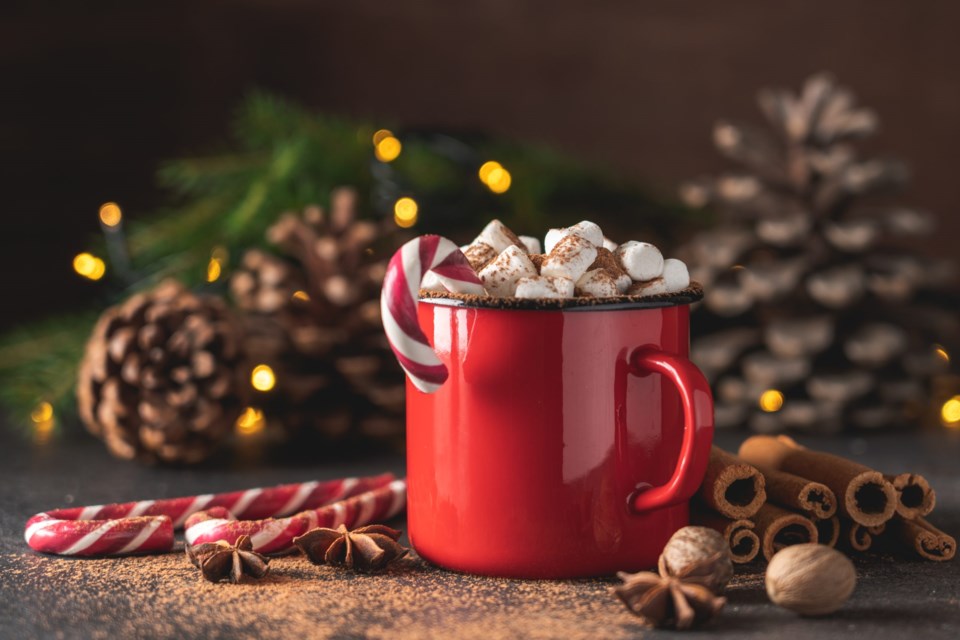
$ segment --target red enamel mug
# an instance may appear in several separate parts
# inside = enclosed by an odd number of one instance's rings
[[[450,376],[435,393],[425,394],[407,382],[408,529],[413,548],[426,560],[449,569],[493,576],[535,578],[563,578],[595,576],[653,567],[670,535],[688,523],[688,503],[705,474],[713,432],[713,403],[709,384],[689,359],[689,304],[696,296],[684,295],[649,302],[558,308],[509,308],[451,298],[421,298],[417,310],[419,323]]]

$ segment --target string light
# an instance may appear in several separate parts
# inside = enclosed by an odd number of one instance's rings
[[[211,257],[208,263],[206,276],[207,282],[212,283],[218,280],[222,274],[224,265],[227,261],[229,255],[225,247],[217,246],[211,252]]]
[[[94,281],[100,280],[104,276],[106,269],[104,261],[90,253],[84,252],[75,256],[73,260],[73,268],[76,273],[81,276]]]
[[[48,422],[52,420],[54,416],[54,411],[51,403],[45,401],[38,404],[36,408],[31,413],[31,420],[37,424]]]
[[[120,207],[114,202],[109,202],[102,204],[99,210],[99,218],[103,225],[111,228],[116,227],[122,222],[122,212]]]
[[[402,150],[402,143],[395,137],[389,136],[377,143],[375,147],[375,155],[378,160],[382,162],[391,162],[399,156]]]
[[[485,184],[487,184],[490,173],[496,169],[502,169],[502,165],[498,162],[494,161],[486,161],[479,169],[478,174],[481,181]]]
[[[376,146],[385,139],[389,137],[394,137],[392,132],[387,129],[380,129],[375,132],[372,137],[372,142],[374,146]]]
[[[266,421],[262,410],[254,407],[246,407],[238,418],[235,423],[235,428],[238,433],[243,436],[249,436],[257,434],[263,431],[266,425]]]
[[[493,192],[499,194],[505,193],[510,187],[512,183],[512,175],[498,162],[490,160],[484,163],[478,171],[478,175],[481,181]]]
[[[254,389],[263,392],[267,392],[273,389],[276,383],[276,378],[273,369],[269,366],[265,364],[259,364],[253,368],[251,375],[251,384]]]
[[[53,406],[48,402],[44,401],[39,403],[31,413],[30,417],[34,425],[34,431],[35,441],[39,444],[44,444],[50,439],[55,423],[55,418]]]
[[[297,290],[292,294],[291,299],[303,302],[308,302],[310,299],[309,295],[306,291],[302,290]]]
[[[416,224],[418,217],[418,206],[415,200],[409,197],[402,197],[395,202],[394,207],[394,219],[396,224],[403,228],[409,228]]]
[[[220,278],[222,271],[222,267],[219,261],[213,258],[211,258],[207,266],[207,282],[213,283]]]
[[[944,426],[955,428],[960,427],[960,395],[956,395],[945,401],[941,408],[941,421]]]
[[[761,394],[758,404],[761,409],[766,412],[776,412],[780,410],[784,403],[784,396],[779,390],[773,389],[768,389]]]
[[[948,364],[950,361],[950,355],[941,345],[937,344],[938,345],[934,345],[934,354]]]

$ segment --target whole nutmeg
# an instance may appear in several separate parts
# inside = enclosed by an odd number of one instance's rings
[[[803,615],[810,616],[826,615],[839,609],[851,595],[856,584],[856,571],[851,561],[843,554],[828,546],[812,543],[788,546],[774,555],[767,567],[765,582],[768,595],[775,604]]]
[[[701,583],[715,593],[721,594],[733,575],[733,568],[730,549],[726,539],[718,532],[708,527],[688,526],[680,529],[669,539],[660,557],[660,573],[666,577],[679,575],[686,569],[698,563],[711,559],[698,574]]]

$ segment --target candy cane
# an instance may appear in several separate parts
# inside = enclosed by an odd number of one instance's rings
[[[395,479],[391,473],[378,476],[342,479],[320,482],[314,481],[260,489],[158,500],[149,500],[118,504],[60,509],[37,514],[28,520],[24,535],[29,546],[38,552],[74,556],[119,555],[168,551],[173,548],[173,530],[183,526],[188,517],[205,509],[218,508],[227,509],[235,517],[253,519],[275,516],[286,516],[302,510],[330,504],[389,485]]]
[[[225,541],[233,545],[240,536],[248,535],[256,552],[267,554],[276,554],[290,551],[294,546],[293,539],[317,527],[334,528],[342,524],[350,528],[388,519],[401,511],[405,507],[406,483],[402,480],[396,480],[385,486],[320,508],[302,512],[286,518],[270,518],[258,520],[234,520],[226,509],[214,508],[190,516],[185,525],[184,536],[188,545],[197,545],[209,542]]]
[[[405,243],[393,256],[388,264],[381,295],[381,312],[384,329],[393,352],[415,386],[425,393],[434,393],[448,377],[447,369],[438,358],[419,325],[417,317],[417,305],[421,281],[427,272],[432,271],[451,292],[485,295],[482,282],[458,247],[451,240],[435,235],[424,235]]]

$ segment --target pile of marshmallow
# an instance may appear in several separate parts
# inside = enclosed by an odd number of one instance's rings
[[[472,243],[461,248],[471,265],[478,274],[488,295],[497,297],[544,298],[647,296],[680,292],[690,285],[688,269],[681,260],[665,259],[655,245],[638,241],[629,241],[619,245],[606,238],[598,225],[587,220],[566,228],[549,230],[545,237],[542,254],[539,239],[531,236],[518,236],[498,220],[492,220]],[[422,282],[422,288],[435,291],[446,291],[442,279],[429,272]]]

